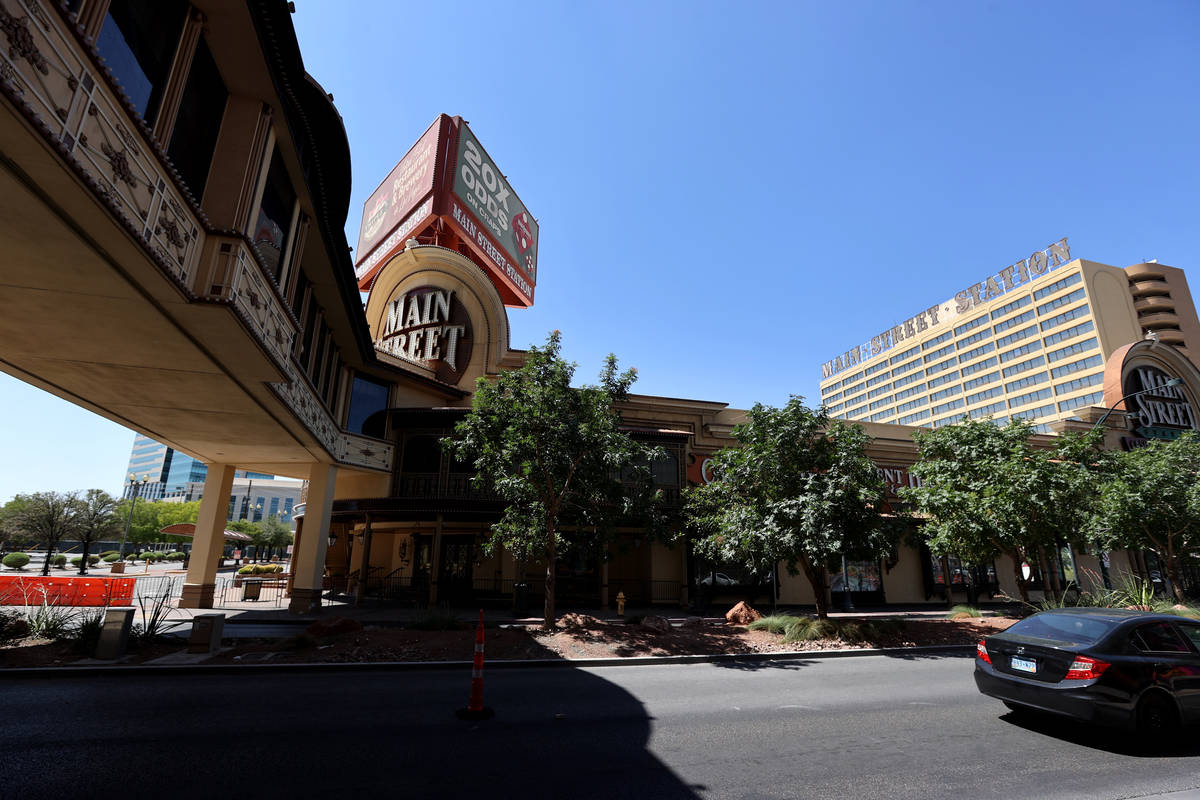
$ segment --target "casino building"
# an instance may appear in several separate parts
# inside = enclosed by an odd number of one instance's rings
[[[519,583],[538,593],[538,567],[480,547],[500,500],[471,483],[469,469],[445,456],[437,442],[470,407],[474,380],[521,365],[526,354],[510,347],[507,311],[534,303],[539,226],[466,122],[439,115],[367,202],[354,261],[343,232],[350,198],[350,153],[334,100],[305,70],[286,2],[274,0],[0,0],[0,370],[117,422],[207,466],[200,512],[180,606],[211,608],[236,470],[306,481],[290,572],[290,609],[313,611],[330,592],[422,603],[511,602]],[[1149,263],[1123,270],[1071,259],[1063,241],[827,364],[822,401],[863,424],[874,439],[871,454],[893,488],[909,482],[914,425],[934,424],[999,402],[1056,430],[1085,425],[1138,386],[1147,404],[1108,417],[1111,445],[1195,426],[1200,377],[1184,351],[1199,352],[1195,312],[1180,272]],[[634,604],[687,604],[695,592],[754,582],[731,565],[698,564],[684,543],[665,545],[629,528],[604,552],[578,552],[562,561],[557,579],[562,604],[607,605],[621,592]],[[684,486],[706,480],[706,458],[727,444],[743,414],[719,402],[637,395],[618,408],[629,434],[661,445],[669,456],[653,468],[668,507],[678,510]],[[846,579],[859,602],[937,602],[950,574],[920,550],[902,546],[882,561],[850,565]],[[813,602],[805,580],[779,573],[778,599],[787,605]],[[1172,396],[1163,375],[1185,380]]]
[[[1081,408],[1102,404],[1105,362],[1121,346],[1148,337],[1177,348],[1182,355],[1200,354],[1200,324],[1183,271],[1156,263],[1137,264],[1123,269],[1081,259],[1072,260],[1066,238],[908,319],[824,364],[819,398],[834,416],[855,420],[936,428],[965,418],[1028,419],[1045,433],[1053,421],[1077,416]]]

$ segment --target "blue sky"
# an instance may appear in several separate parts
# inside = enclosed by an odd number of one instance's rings
[[[1200,293],[1200,105],[1196,101],[1200,5],[1192,2],[684,2],[423,3],[299,0],[294,19],[307,70],[334,96],[350,137],[354,175],[347,239],[355,243],[364,200],[439,113],[463,115],[541,225],[536,306],[510,312],[513,347],[527,347],[558,327],[580,381],[592,381],[608,351],[640,371],[639,392],[726,402],[735,407],[783,403],[793,393],[814,401],[822,362],[1066,235],[1074,256],[1122,266],[1150,258],[1189,270]],[[118,488],[133,433],[1,375],[0,404],[7,457],[0,466],[0,499],[38,489]]]

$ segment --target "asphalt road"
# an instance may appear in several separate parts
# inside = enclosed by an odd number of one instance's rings
[[[1019,723],[974,688],[969,657],[864,657],[801,662],[485,670],[484,703],[496,711],[494,720],[461,722],[452,713],[467,704],[470,670],[291,672],[268,671],[231,675],[172,675],[0,680],[0,797],[172,797],[795,798],[1124,798],[1200,788],[1200,731],[1174,753],[1148,754],[1122,744],[1120,734],[1088,731],[1066,722]]]

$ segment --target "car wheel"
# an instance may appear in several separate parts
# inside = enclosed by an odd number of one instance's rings
[[[1136,720],[1138,732],[1150,740],[1160,740],[1172,734],[1178,726],[1178,718],[1174,706],[1162,695],[1155,693],[1144,697],[1138,704],[1136,714]]]

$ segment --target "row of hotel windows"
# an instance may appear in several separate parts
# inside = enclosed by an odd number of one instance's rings
[[[225,165],[214,164],[218,139],[231,96],[204,34],[197,37],[181,36],[187,26],[202,24],[187,0],[111,0],[98,31],[90,31],[99,54],[151,131],[164,145],[164,150],[193,198],[201,205],[209,176]],[[274,281],[301,327],[292,352],[295,361],[327,408],[336,411],[345,384],[344,363],[323,310],[313,295],[311,284],[300,266],[308,222],[279,145],[288,135],[287,127],[277,124],[276,142],[266,142],[258,164],[257,206],[243,222],[263,271]],[[171,74],[186,69],[187,81],[178,100],[164,102]],[[305,178],[312,168],[312,149],[301,146],[295,152]],[[68,0],[68,10],[79,11],[80,0]]]
[[[827,402],[837,398],[827,396],[837,389],[845,386],[847,391],[854,392],[853,384],[862,377],[874,375],[889,366],[906,360],[922,351],[926,351],[989,322],[997,320],[1036,301],[1041,300],[1082,281],[1082,273],[1075,272],[1067,276],[990,312],[958,326],[917,346],[868,367],[861,372],[830,384],[822,389],[822,394]],[[991,329],[974,334],[955,343],[960,349],[1032,318],[1034,312],[1030,311],[1015,318],[998,323]],[[1037,311],[1038,316],[1084,297],[1084,289],[1080,289],[1039,306]],[[900,371],[906,371],[918,365],[914,363],[903,366]],[[925,356],[923,363],[934,360],[937,356]],[[1048,323],[1043,323],[1043,331],[1054,326]],[[882,376],[874,380],[875,384],[886,377]],[[944,352],[949,352],[951,348],[943,348]],[[873,385],[869,380],[867,386]]]
[[[1043,340],[1036,340],[1014,349],[915,385],[906,379],[907,388],[864,405],[854,406],[840,415],[849,418],[860,418],[872,411],[867,419],[878,421],[948,397],[999,381],[1001,377],[1009,378],[1099,347],[1095,336],[1071,344],[964,381],[961,385],[950,386],[905,403],[899,402],[953,380],[958,380],[1043,349]],[[969,405],[1054,379],[1102,366],[1103,358],[1096,354],[1013,380],[967,396],[965,403]],[[1103,380],[1102,372],[1083,376],[1054,385],[1055,393],[1060,395],[1098,384]],[[1046,338],[1046,343],[1057,343],[1067,336],[1080,336],[1095,329],[1091,320]],[[1044,396],[1035,391],[1009,400],[1009,407],[1023,405],[1049,395],[1048,388]],[[841,403],[827,407],[831,413],[841,413],[848,403]],[[954,409],[951,404],[934,408],[934,413]],[[874,391],[876,397],[889,390],[887,385]],[[894,408],[879,411],[894,402],[901,403]]]

